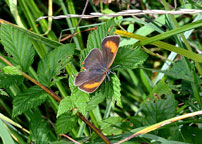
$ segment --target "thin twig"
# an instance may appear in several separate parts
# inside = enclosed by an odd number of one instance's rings
[[[71,43],[73,36],[74,36],[77,29],[82,19],[82,18],[81,16],[74,30],[72,37],[70,41]],[[86,0],[86,2],[84,8],[82,12],[82,14],[83,16],[85,12],[89,2],[89,0]]]
[[[92,28],[91,28],[78,32],[74,33],[74,35],[69,35],[61,39],[60,42],[64,41],[72,37],[77,34],[82,32],[96,30],[98,28],[96,27]]]
[[[130,9],[132,10],[127,10],[115,13],[108,14],[98,13],[90,13],[89,15],[85,15],[81,14],[83,15],[70,14],[66,15],[52,16],[53,19],[71,18],[80,18],[87,19],[92,18],[105,16],[106,17],[110,17],[127,16],[139,15],[150,14],[170,14],[174,15],[191,14],[195,14],[202,13],[202,10],[192,9],[181,9],[177,11],[173,11],[159,10],[136,10]],[[48,18],[48,16],[41,16],[43,17],[39,17],[36,21],[38,21],[42,19]]]
[[[60,135],[65,137],[69,139],[71,141],[77,144],[81,144],[80,143],[68,136],[64,134],[60,134]]]
[[[41,88],[49,94],[55,99],[58,101],[61,101],[61,98],[56,94],[52,91],[51,91],[40,83],[25,73],[21,71],[22,76],[23,76],[28,79]],[[9,62],[9,61],[4,58],[5,57],[0,56],[0,59],[6,63],[6,64],[10,66],[15,66],[13,65]]]
[[[93,129],[96,133],[99,137],[100,136],[101,139],[107,144],[111,144],[111,143],[107,138],[106,136],[101,133],[99,129],[98,129],[91,123],[92,124],[91,127],[92,125],[91,129]],[[90,121],[85,118],[81,113],[77,113],[77,114],[82,121],[84,121],[88,126],[90,123]]]

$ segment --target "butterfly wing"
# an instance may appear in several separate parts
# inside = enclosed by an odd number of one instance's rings
[[[83,84],[85,82],[93,79],[97,77],[99,74],[96,73],[92,71],[82,71],[84,72],[79,72],[77,76],[75,78],[74,85],[79,86]]]
[[[100,74],[93,78],[84,82],[84,83],[79,86],[79,89],[85,92],[90,93],[94,92],[101,84],[105,78],[106,76],[104,73],[102,74]]]
[[[92,71],[86,71],[82,72],[79,72],[75,79],[74,84],[74,85],[79,86],[79,90],[80,89],[83,91],[90,93],[94,92],[101,84],[105,78],[107,76],[104,73]]]
[[[99,69],[97,68],[101,68],[104,66],[102,65],[103,57],[102,52],[97,48],[95,48],[91,50],[87,56],[82,64],[83,64],[83,69],[88,70],[95,69],[95,68]]]
[[[102,47],[103,61],[104,63],[107,67],[108,68],[111,66],[114,60],[117,53],[120,41],[120,36],[115,35],[113,36],[109,36],[104,39],[102,43]]]

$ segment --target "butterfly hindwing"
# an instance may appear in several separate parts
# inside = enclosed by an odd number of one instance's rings
[[[88,93],[91,93],[95,91],[101,84],[105,78],[107,76],[104,74],[99,74],[101,75],[96,75],[98,76],[94,78],[85,82],[79,86],[79,90],[80,88],[83,92],[84,91]]]
[[[93,71],[82,71],[84,72],[79,72],[75,79],[74,84],[74,85],[79,86],[83,84],[85,82],[96,78],[103,74],[104,73],[99,72],[101,73]]]

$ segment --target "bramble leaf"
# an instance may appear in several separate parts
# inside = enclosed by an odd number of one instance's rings
[[[37,73],[39,77],[41,83],[46,86],[49,87],[51,85],[51,81],[53,78],[55,76],[61,73],[61,71],[68,62],[70,60],[70,56],[72,56],[74,52],[75,45],[73,44],[68,44],[61,46],[55,49],[48,54],[47,54],[45,58],[40,61],[38,66]]]
[[[65,113],[61,115],[60,115],[57,120],[56,123],[56,130],[57,134],[65,133],[70,132],[71,132],[74,127],[75,129],[75,127],[77,123],[77,119],[78,119],[75,115],[71,115],[71,113]]]
[[[168,73],[173,75],[168,75],[175,79],[182,79],[186,80],[193,81],[192,75],[186,71],[185,67],[185,63],[182,62],[184,61],[179,61],[175,62],[173,66],[168,72]]]
[[[16,28],[9,25],[2,25],[0,31],[0,35],[1,41],[4,46],[4,48],[9,54],[9,55],[13,56],[13,60],[12,62],[16,65],[20,65],[22,71],[26,72],[31,65],[33,61],[33,58],[35,54],[30,38],[25,35],[20,31]]]
[[[33,142],[39,144],[47,144],[51,141],[56,140],[56,138],[53,134],[49,126],[48,125],[47,120],[43,119],[41,114],[37,111],[34,111],[32,115],[29,128],[30,130],[30,137]]]
[[[69,111],[73,108],[74,108],[74,106],[70,96],[68,96],[63,99],[61,101],[59,105],[58,110],[57,117],[58,117],[65,113]]]
[[[138,65],[143,64],[146,59],[147,59],[148,55],[140,48],[132,49],[132,46],[122,46],[124,47],[120,47],[118,51],[117,55],[113,64],[114,65],[120,65],[120,68],[125,67],[123,68],[128,68],[133,69],[137,67]]]
[[[13,106],[13,117],[14,117],[23,113],[23,112],[27,112],[25,111],[35,108],[40,105],[45,101],[48,94],[43,91],[42,89],[37,86],[32,86],[34,87],[29,88],[23,92],[22,92],[18,94],[14,97]]]
[[[2,68],[2,69],[5,74],[12,75],[21,75],[21,74],[20,70],[16,67],[12,66],[6,66]]]
[[[1,73],[0,74],[0,88],[7,88],[15,84],[15,85],[19,85],[23,83],[24,78],[22,76],[18,75],[9,75]]]
[[[114,91],[112,99],[115,104],[115,101],[117,105],[122,108],[121,97],[121,95],[120,90],[121,92],[120,84],[121,86],[119,78],[114,74],[111,78],[112,80],[113,87],[113,91]]]
[[[104,101],[105,100],[105,96],[103,95],[101,94],[103,93],[98,92],[100,93],[96,93],[94,97],[92,97],[90,101],[89,100],[88,104],[86,108],[86,111],[90,111],[96,108],[98,104]]]
[[[100,123],[100,127],[101,127],[103,133],[109,135],[113,135],[120,134],[124,131],[121,129],[122,119],[121,117],[110,117],[106,119],[101,121]]]

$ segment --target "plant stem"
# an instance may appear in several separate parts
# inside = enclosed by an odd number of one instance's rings
[[[88,125],[90,126],[91,124],[91,129],[93,129],[100,138],[107,144],[111,144],[111,143],[107,138],[107,137],[102,134],[99,129],[98,129],[88,120],[79,112],[78,111],[77,116]]]

